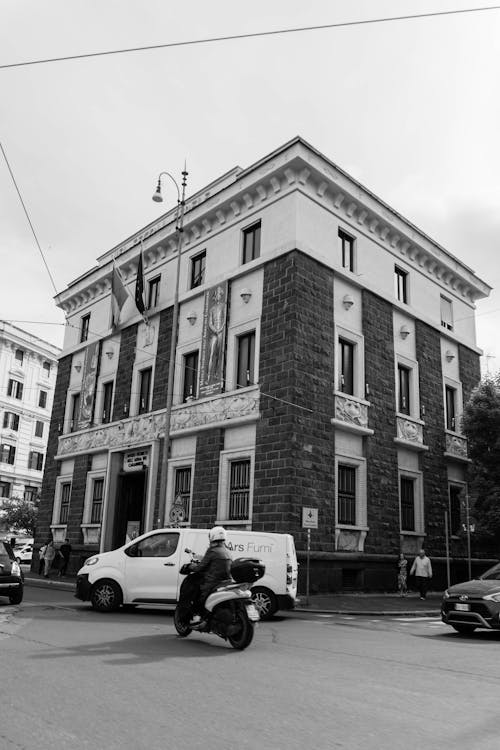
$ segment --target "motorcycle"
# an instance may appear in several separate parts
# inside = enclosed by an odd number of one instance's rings
[[[208,595],[203,607],[198,606],[199,589],[203,574],[191,569],[191,564],[199,560],[193,551],[186,547],[185,552],[191,555],[191,561],[181,566],[180,573],[186,576],[180,587],[179,598],[174,615],[174,625],[179,636],[186,637],[193,631],[212,633],[228,641],[233,648],[240,650],[247,648],[253,640],[255,622],[259,621],[259,614],[252,600],[250,586],[265,574],[265,567],[258,560],[251,558],[240,558],[232,562],[231,569],[232,581],[220,585]],[[201,622],[195,622],[195,616],[201,616]]]

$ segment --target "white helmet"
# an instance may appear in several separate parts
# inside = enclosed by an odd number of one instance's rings
[[[209,532],[209,539],[210,543],[218,541],[226,541],[226,530],[221,526],[217,526],[212,528]]]

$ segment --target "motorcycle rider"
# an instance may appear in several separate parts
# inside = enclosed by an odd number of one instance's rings
[[[200,609],[211,592],[221,584],[231,582],[231,557],[229,552],[225,545],[227,536],[226,531],[223,526],[215,526],[209,532],[209,546],[204,556],[201,561],[191,563],[191,569],[196,572],[203,573],[203,578],[200,587],[200,593],[198,602]],[[201,629],[205,622],[201,617],[199,621],[194,621]]]

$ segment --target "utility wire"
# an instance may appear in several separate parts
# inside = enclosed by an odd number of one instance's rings
[[[53,287],[55,294],[57,294],[57,289],[53,277],[51,273],[43,252],[27,209],[16,181],[15,177],[11,168],[4,148],[0,141],[0,147],[8,169],[22,206],[36,243]]]
[[[346,27],[417,19],[480,12],[500,9],[500,5],[483,7],[431,12],[427,13],[377,18],[301,27],[274,30],[205,38],[128,48],[50,58],[25,61],[15,63],[1,64],[0,69],[6,69],[27,66],[75,60],[145,51],[229,41],[281,35]]]

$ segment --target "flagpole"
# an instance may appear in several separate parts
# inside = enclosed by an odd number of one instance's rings
[[[172,323],[170,354],[168,366],[167,391],[163,449],[160,468],[159,504],[158,527],[162,522],[163,515],[163,527],[167,522],[167,490],[168,464],[170,453],[170,435],[176,353],[177,349],[179,308],[179,290],[181,255],[183,240],[183,229],[185,206],[185,194],[188,174],[185,164],[182,176],[181,190],[172,175],[167,172],[160,173],[156,190],[153,200],[161,203],[161,175],[167,175],[174,183],[177,189],[178,197],[176,230],[177,228],[177,247],[176,270]],[[161,510],[163,502],[163,511]]]

